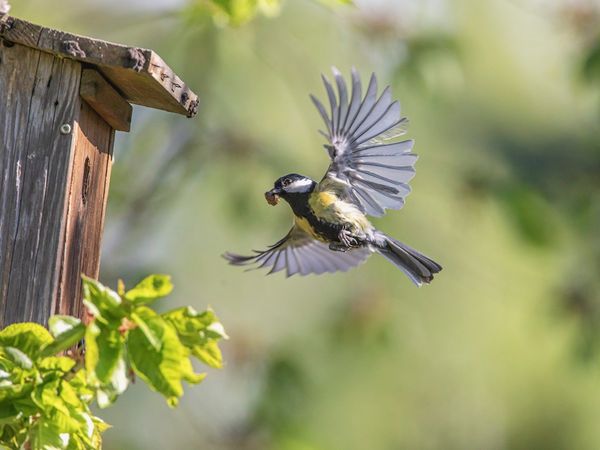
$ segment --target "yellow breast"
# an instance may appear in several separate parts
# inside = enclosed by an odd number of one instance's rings
[[[329,208],[333,206],[335,202],[339,200],[338,196],[332,192],[316,192],[309,198],[309,203],[313,210],[317,209],[321,210]]]
[[[329,223],[347,223],[359,230],[365,232],[373,227],[365,216],[354,204],[341,200],[335,191],[329,190],[324,191],[315,191],[309,198],[309,205],[317,217]]]

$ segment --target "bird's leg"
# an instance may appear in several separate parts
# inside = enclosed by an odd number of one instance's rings
[[[334,251],[338,251],[345,252],[350,249],[360,246],[360,242],[354,234],[349,228],[350,226],[344,225],[338,234],[338,238],[339,242],[334,242],[330,243],[329,248]]]

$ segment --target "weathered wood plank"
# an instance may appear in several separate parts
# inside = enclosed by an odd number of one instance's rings
[[[0,42],[0,106],[0,299],[7,299],[11,270],[15,247],[15,241],[19,224],[18,220],[22,196],[23,172],[26,160],[25,149],[31,105],[31,94],[35,85],[40,53],[23,46],[6,47]],[[6,315],[7,301],[1,301],[0,306],[0,323]]]
[[[196,114],[199,98],[174,73],[164,61],[151,50],[126,46],[46,28],[12,17],[8,17],[8,26],[0,27],[0,37],[11,42],[17,43],[41,50],[45,52],[97,66],[101,71],[123,96],[129,102],[186,115],[190,117]]]
[[[83,69],[80,92],[81,97],[115,130],[128,132],[130,129],[132,113],[132,107],[121,96],[96,70],[90,69]]]
[[[67,214],[65,233],[65,245],[62,259],[58,303],[53,313],[82,315],[80,299],[81,294],[81,273],[96,279],[99,271],[100,253],[100,244],[102,235],[112,161],[112,154],[114,131],[87,103],[82,102],[79,120],[74,129],[75,147],[72,175],[69,185],[69,194],[67,202]],[[78,300],[74,305],[73,298]]]
[[[1,48],[0,84],[7,107],[0,110],[0,127],[2,131],[2,166],[3,188],[0,193],[1,221],[0,234],[4,251],[0,256],[2,301],[0,325],[16,321],[29,320],[44,323],[52,312],[57,295],[60,258],[64,242],[66,188],[71,175],[74,141],[71,133],[65,133],[63,125],[72,127],[78,116],[81,101],[78,94],[82,65],[75,61],[56,57],[50,54],[42,53],[17,45]],[[16,140],[5,136],[19,136]],[[8,57],[10,64],[5,63]]]

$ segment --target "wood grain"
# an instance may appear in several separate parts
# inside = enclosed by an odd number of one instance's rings
[[[81,273],[96,279],[99,271],[100,255],[100,246],[111,171],[114,131],[86,102],[82,102],[78,121],[74,130],[75,146],[72,175],[69,184],[66,217],[65,237],[57,305],[54,309],[54,313],[82,315],[80,298],[81,294]]]
[[[128,102],[182,114],[191,117],[195,115],[198,107],[198,98],[161,58],[151,50],[117,44],[50,29],[12,17],[8,17],[9,26],[0,28],[0,37],[5,40],[41,50],[50,54],[72,59],[97,67]]]
[[[79,95],[82,67],[79,62],[58,57],[16,44],[0,47],[0,326],[22,321],[32,321],[45,324],[49,316],[55,313],[82,316],[81,289],[81,274],[98,277],[100,246],[110,176],[114,131]]]
[[[132,107],[121,96],[96,70],[90,69],[84,69],[82,75],[80,94],[83,99],[115,130],[128,132],[130,129],[132,114]]]
[[[58,280],[64,238],[66,189],[71,175],[74,142],[72,134],[61,134],[60,129],[63,124],[73,125],[78,117],[80,101],[78,94],[81,71],[81,63],[60,58],[19,45],[0,47],[0,91],[3,104],[0,110],[0,176],[2,180],[0,195],[0,325],[25,320],[44,323],[53,311],[58,292]]]

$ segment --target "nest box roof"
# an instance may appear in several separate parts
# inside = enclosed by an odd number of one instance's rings
[[[177,113],[192,117],[197,113],[198,98],[161,58],[154,51],[137,47],[131,47],[42,27],[7,15],[0,14],[0,38],[45,52],[79,61],[100,71],[128,102],[135,104]]]

